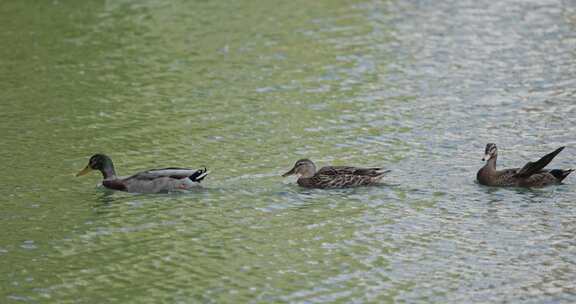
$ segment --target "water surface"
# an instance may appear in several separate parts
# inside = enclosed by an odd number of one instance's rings
[[[520,166],[563,145],[569,146],[552,164],[561,168],[576,167],[576,119],[575,86],[576,7],[574,1],[302,1],[56,1],[40,3],[5,1],[0,4],[0,155],[4,169],[0,179],[0,303],[192,303],[348,302],[403,303],[572,303],[576,301],[575,209],[576,177],[569,177],[564,185],[532,190],[485,188],[474,182],[486,142],[496,142],[500,148],[499,166]],[[208,167],[211,171],[203,190],[190,193],[142,195],[109,192],[96,187],[100,176],[73,177],[96,151],[111,155],[120,174],[162,166]],[[299,189],[293,180],[280,177],[298,158],[311,158],[319,165],[383,165],[392,170],[384,186],[330,191]]]

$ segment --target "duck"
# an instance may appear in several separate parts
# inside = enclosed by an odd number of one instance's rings
[[[487,163],[477,172],[477,180],[481,185],[503,187],[542,187],[550,185],[559,184],[571,173],[576,169],[557,169],[545,170],[544,168],[566,147],[561,147],[550,153],[544,156],[536,162],[528,162],[521,168],[516,168],[497,170],[496,166],[498,151],[496,144],[492,143],[487,143],[485,150],[485,156],[481,159]]]
[[[292,175],[298,175],[297,184],[302,187],[309,188],[328,189],[345,188],[377,185],[384,175],[389,171],[379,167],[371,168],[363,168],[347,166],[326,166],[317,171],[314,162],[308,159],[301,159],[296,162],[291,170],[281,176],[286,177]]]
[[[201,181],[208,175],[208,170],[205,168],[197,170],[193,169],[172,167],[159,169],[153,169],[137,173],[127,177],[118,177],[111,158],[104,154],[93,154],[90,158],[85,168],[76,174],[77,177],[85,175],[95,170],[100,171],[103,178],[102,185],[108,189],[136,193],[158,193],[175,191],[180,190],[188,190],[199,186]]]

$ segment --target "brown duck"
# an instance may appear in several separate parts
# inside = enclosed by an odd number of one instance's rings
[[[487,160],[486,164],[477,172],[477,179],[480,184],[490,186],[499,186],[503,187],[507,186],[526,187],[541,187],[561,183],[574,169],[561,169],[543,170],[554,158],[558,154],[565,148],[563,146],[553,152],[546,155],[536,162],[529,162],[521,168],[506,169],[500,170],[496,170],[497,152],[497,145],[490,143],[486,145],[484,160]]]
[[[330,166],[324,167],[317,171],[314,163],[308,159],[302,159],[297,161],[291,170],[282,175],[284,177],[291,175],[298,175],[297,184],[303,187],[324,189],[333,188],[347,188],[352,187],[376,185],[389,170],[383,170],[383,168],[363,168],[344,166]]]

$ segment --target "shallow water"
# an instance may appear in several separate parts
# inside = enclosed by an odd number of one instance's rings
[[[5,1],[0,4],[0,121],[3,173],[0,177],[0,302],[117,303],[361,302],[458,303],[572,303],[576,301],[575,209],[576,177],[571,175],[564,185],[532,190],[483,188],[474,182],[486,142],[499,143],[499,166],[519,166],[563,145],[568,146],[551,165],[560,168],[575,167],[576,85],[576,1],[417,1],[294,1],[57,1],[33,4],[21,1]],[[159,195],[113,193],[96,187],[100,176],[73,177],[94,152],[105,152],[113,158],[120,175],[162,166],[208,167],[211,171],[202,191]],[[293,180],[279,177],[299,158],[308,157],[320,164],[383,165],[392,170],[384,186],[330,191],[299,189]]]

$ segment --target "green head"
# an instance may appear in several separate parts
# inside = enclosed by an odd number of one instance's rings
[[[116,175],[113,164],[111,158],[103,154],[95,154],[90,158],[87,166],[82,170],[75,175],[80,176],[85,175],[92,171],[97,170],[102,173],[104,178],[112,177]]]

